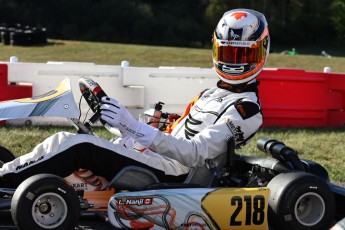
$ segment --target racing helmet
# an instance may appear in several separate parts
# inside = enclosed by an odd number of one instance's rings
[[[213,45],[212,50],[213,64],[218,77],[224,82],[235,85],[246,83],[254,79],[262,70],[269,54],[270,40],[267,21],[262,13],[248,9],[235,9],[226,12],[220,20],[213,34]]]

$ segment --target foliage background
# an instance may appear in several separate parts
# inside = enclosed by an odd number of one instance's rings
[[[41,0],[24,1],[20,0],[0,0],[0,22],[11,24],[18,23],[47,29],[49,38],[55,39],[89,41],[109,42],[137,44],[195,47],[206,47],[210,46],[211,35],[214,28],[223,13],[228,10],[235,8],[251,8],[263,12],[268,20],[272,41],[271,46],[274,51],[294,47],[298,48],[317,45],[322,49],[326,49],[331,46],[340,45],[345,37],[345,0],[228,0],[175,0],[171,1],[163,0]]]

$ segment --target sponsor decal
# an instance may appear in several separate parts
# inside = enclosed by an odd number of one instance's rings
[[[132,197],[130,198],[120,198],[116,199],[119,205],[135,205],[139,206],[144,205],[151,205],[153,201],[153,198],[138,198]]]
[[[68,193],[66,191],[61,188],[58,188],[58,190],[65,194]]]
[[[237,33],[236,35],[232,29],[230,33],[230,38],[233,38],[235,40],[240,38],[240,37]]]
[[[95,86],[97,85],[90,79],[88,78],[83,78],[83,79],[90,87]]]
[[[29,192],[26,194],[26,198],[30,200],[33,200],[35,196],[33,193]]]
[[[284,217],[285,222],[286,221],[291,221],[292,219],[292,215],[290,214],[286,215]]]
[[[226,46],[243,47],[250,47],[255,46],[257,42],[255,41],[241,41],[227,40],[223,40],[217,39],[217,43],[221,46]],[[231,33],[230,36],[232,36]],[[235,33],[234,37],[236,35]],[[238,34],[237,36],[239,36]]]
[[[240,126],[235,126],[232,121],[228,120],[230,121],[227,121],[227,124],[230,129],[232,132],[234,136],[236,141],[243,141],[244,139],[244,135],[243,131],[242,131]]]
[[[88,184],[86,183],[72,183],[73,188],[79,190],[87,190],[88,188]]]
[[[145,135],[145,134],[138,132],[134,130],[125,124],[123,123],[119,123],[126,131],[136,136],[137,137],[144,137]]]
[[[16,167],[16,170],[20,170],[39,161],[40,161],[45,158],[43,157],[45,156],[42,156],[37,159],[27,162],[24,162],[26,163],[20,165]]]

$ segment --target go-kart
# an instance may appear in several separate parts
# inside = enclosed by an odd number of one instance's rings
[[[0,212],[10,212],[14,223],[18,229],[70,229],[77,225],[79,217],[88,213],[97,213],[104,216],[114,228],[127,229],[277,229],[326,229],[345,216],[345,189],[331,183],[326,170],[316,162],[300,159],[297,152],[280,141],[261,138],[257,141],[257,147],[270,156],[263,158],[236,154],[235,137],[228,137],[228,148],[215,159],[210,160],[202,167],[192,169],[184,183],[166,183],[159,181],[153,172],[136,166],[127,166],[110,181],[96,175],[86,169],[81,170],[66,178],[61,178],[55,175],[47,174],[35,175],[22,182],[17,189],[0,188]],[[59,116],[69,118],[77,129],[77,133],[92,134],[92,126],[100,119],[99,110],[101,98],[106,95],[100,86],[91,79],[86,77],[79,79],[80,91],[94,114],[84,123],[78,118],[80,113],[72,94],[69,80],[65,80],[55,89],[43,95],[31,98],[8,101],[0,103],[0,119],[3,120],[36,116]],[[13,153],[1,145],[0,150],[0,166],[14,159]]]

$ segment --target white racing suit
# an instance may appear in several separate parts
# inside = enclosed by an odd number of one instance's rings
[[[50,137],[35,147],[32,152],[17,158],[13,161],[5,164],[0,170],[0,176],[7,187],[16,187],[25,179],[32,175],[40,173],[50,173],[64,177],[80,169],[89,169],[97,175],[105,177],[109,181],[124,167],[128,165],[138,165],[152,170],[161,182],[182,182],[191,168],[204,165],[206,160],[214,158],[226,151],[228,137],[236,135],[238,138],[236,144],[241,145],[246,143],[256,132],[262,123],[262,117],[260,105],[255,85],[254,90],[238,93],[217,87],[205,90],[195,103],[191,103],[186,116],[181,118],[170,134],[158,132],[150,147],[141,152],[127,148],[122,144],[116,144],[92,135],[61,132]]]

